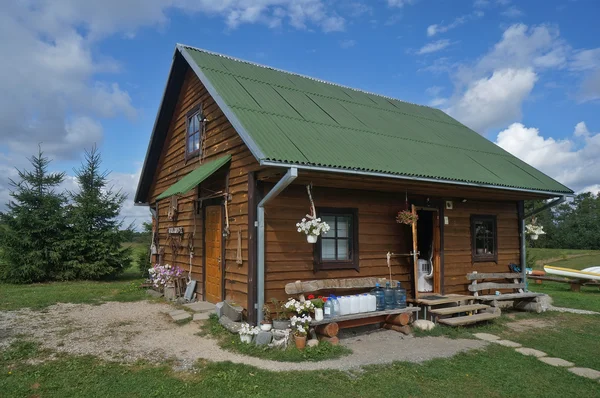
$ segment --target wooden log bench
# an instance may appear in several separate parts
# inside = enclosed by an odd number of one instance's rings
[[[511,306],[514,308],[529,311],[533,311],[539,313],[545,310],[542,305],[541,298],[547,295],[541,293],[525,292],[526,284],[522,281],[520,273],[482,273],[474,272],[466,275],[467,279],[472,281],[468,288],[472,293],[475,300],[491,305],[492,307],[503,308]],[[509,292],[500,292],[500,290],[509,290]],[[489,280],[495,280],[495,282],[489,282]],[[480,294],[485,291],[488,294]]]
[[[312,321],[310,325],[314,328],[319,339],[336,344],[340,341],[337,336],[339,329],[343,329],[376,324],[382,324],[384,328],[407,334],[411,331],[409,325],[415,315],[419,312],[420,308],[412,305],[402,309],[365,312],[325,318],[320,321]],[[365,293],[365,289],[375,288],[376,284],[385,285],[387,279],[383,278],[366,277],[362,278],[330,279],[288,283],[285,287],[286,294],[297,294],[314,293],[320,291],[335,292],[343,295],[352,291]]]

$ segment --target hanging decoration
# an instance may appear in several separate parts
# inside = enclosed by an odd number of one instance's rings
[[[539,225],[537,225],[537,218],[533,217],[531,221],[531,224],[527,224],[526,227],[526,233],[529,234],[532,240],[536,240],[538,239],[540,235],[542,235],[547,234],[543,230],[543,226]]]
[[[300,222],[296,224],[297,231],[306,235],[308,242],[313,244],[317,242],[319,236],[326,233],[330,230],[330,226],[317,217],[316,210],[312,196],[311,190],[312,184],[306,186],[309,199],[310,203],[310,214],[307,214]]]
[[[177,217],[178,207],[178,200],[176,196],[171,196],[171,197],[169,201],[168,208],[167,217],[169,221],[175,221]]]
[[[236,260],[236,264],[241,265],[243,264],[242,251],[242,233],[241,228],[239,228],[237,234],[237,241]]]
[[[411,211],[409,209],[407,193],[407,190],[405,193],[405,210],[399,211],[396,217],[396,222],[402,224],[411,225],[417,222],[418,218],[417,214],[415,214]]]

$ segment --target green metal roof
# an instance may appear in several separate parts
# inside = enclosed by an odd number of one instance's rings
[[[171,186],[156,198],[157,201],[171,196],[185,194],[212,175],[231,160],[231,155],[226,155],[226,156],[215,159],[200,166],[186,175],[180,180]]]
[[[570,189],[522,161],[438,109],[413,104],[224,56],[202,50],[180,45],[179,49],[224,111],[260,162],[265,161],[382,173],[392,175],[461,182],[558,193],[573,193]]]

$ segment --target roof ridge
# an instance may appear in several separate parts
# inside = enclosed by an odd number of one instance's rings
[[[188,45],[180,43],[175,44],[178,48],[182,47],[229,59],[235,61],[245,63],[251,65],[284,73],[304,78],[318,82],[347,89],[369,95],[373,95],[379,97],[389,100],[397,101],[417,106],[440,111],[439,109],[430,106],[419,104],[404,100],[368,91],[321,79],[295,72],[293,72],[247,60],[216,52]]]

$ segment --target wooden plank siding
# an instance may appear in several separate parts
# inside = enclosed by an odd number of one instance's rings
[[[314,272],[313,244],[307,243],[305,236],[296,231],[295,224],[309,212],[309,203],[305,186],[299,185],[292,185],[265,206],[266,242],[265,265],[266,269],[265,296],[266,301],[273,297],[280,299],[287,298],[284,289],[285,284],[299,280],[363,277],[367,276],[382,277],[390,277],[385,256],[388,251],[396,253],[408,253],[411,240],[410,228],[396,223],[395,217],[404,199],[397,194],[330,188],[314,188],[313,197],[317,207],[358,208],[359,260],[359,272],[353,269],[345,270],[331,270]],[[392,277],[403,282],[403,286],[410,292],[410,274],[412,267],[408,258],[396,257],[391,259],[392,269]],[[265,184],[266,191],[272,188],[272,184]]]
[[[235,130],[192,70],[188,69],[169,128],[167,136],[150,190],[150,203],[154,203],[156,197],[169,187],[200,165],[198,158],[185,160],[186,116],[191,109],[200,104],[207,119],[205,141],[205,162],[228,154],[232,155],[227,184],[225,184],[226,173],[217,173],[202,184],[202,191],[228,188],[231,198],[228,204],[230,234],[225,239],[224,279],[225,297],[247,307],[248,295],[247,276],[248,268],[248,170],[258,167],[258,163]],[[158,205],[159,229],[159,246],[165,250],[164,262],[174,264],[188,271],[190,267],[188,244],[188,233],[193,231],[195,225],[194,254],[192,265],[192,278],[198,281],[196,291],[201,299],[203,294],[203,273],[202,210],[198,215],[194,210],[194,200],[198,194],[198,190],[194,190],[178,198],[178,215],[176,221],[169,221],[167,217],[169,199],[161,200]],[[171,249],[167,240],[167,228],[182,225],[185,233],[184,246],[173,261]],[[238,230],[242,230],[242,265],[236,264]]]
[[[444,216],[448,218],[449,224],[444,226],[444,294],[455,293],[470,294],[467,286],[471,283],[466,279],[466,274],[474,271],[487,273],[502,272],[509,272],[508,263],[520,264],[520,242],[518,228],[517,202],[497,202],[469,201],[465,203],[454,201],[452,210],[444,209]],[[471,248],[472,244],[470,216],[474,214],[483,215],[495,215],[497,219],[497,238],[498,262],[473,262]]]

